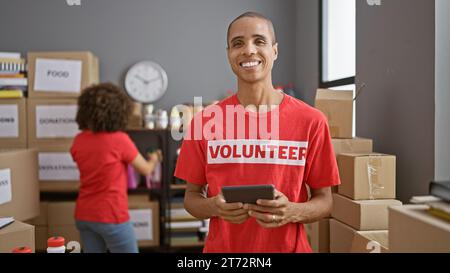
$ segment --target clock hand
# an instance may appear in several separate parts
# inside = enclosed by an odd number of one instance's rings
[[[146,84],[148,84],[155,81],[159,80],[159,77],[155,77],[146,81]]]
[[[147,81],[145,79],[138,75],[136,75],[135,78],[139,80],[145,84],[147,84]]]
[[[155,77],[151,79],[147,80],[138,75],[136,75],[135,78],[136,78],[142,82],[146,85],[147,85],[152,82],[159,80],[159,77]]]

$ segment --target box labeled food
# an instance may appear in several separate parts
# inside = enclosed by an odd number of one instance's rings
[[[83,89],[91,85],[99,82],[99,62],[97,57],[92,52],[87,51],[83,52],[28,52],[28,65],[29,69],[28,74],[29,98],[74,98],[78,97]]]

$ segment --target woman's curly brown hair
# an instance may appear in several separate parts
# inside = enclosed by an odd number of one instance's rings
[[[132,111],[133,105],[129,97],[117,86],[111,83],[103,83],[91,86],[83,90],[78,100],[78,110],[76,118],[80,130],[90,130],[94,132],[112,132],[125,130]]]

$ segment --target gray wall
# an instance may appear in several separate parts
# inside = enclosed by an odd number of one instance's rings
[[[406,202],[414,195],[427,194],[429,181],[434,178],[434,135],[435,125],[434,121],[435,109],[434,83],[435,79],[434,71],[435,45],[435,6],[434,1],[426,0],[391,0],[382,2],[382,6],[376,7],[369,7],[365,1],[357,1],[357,72],[356,79],[358,87],[365,82],[366,87],[356,103],[357,129],[357,135],[373,138],[376,151],[397,155],[397,197]]]
[[[0,0],[0,30],[1,36],[0,51],[19,51],[23,53],[28,51],[69,50],[92,50],[101,60],[101,80],[123,84],[123,77],[126,69],[136,62],[146,59],[156,61],[164,67],[169,77],[168,93],[155,105],[166,109],[183,102],[193,102],[193,96],[203,96],[205,101],[214,100],[226,95],[228,89],[236,90],[236,82],[226,58],[226,31],[229,22],[241,13],[250,10],[261,12],[273,20],[278,35],[280,55],[274,70],[274,84],[283,84],[293,81],[295,73],[295,65],[293,61],[295,50],[295,36],[293,32],[295,21],[295,0],[157,0],[81,0],[81,7],[68,7],[64,0],[16,0],[12,1]]]
[[[296,65],[295,84],[297,90],[300,98],[311,105],[314,105],[315,94],[319,83],[319,33],[319,0],[303,0],[297,1],[296,10],[296,57],[295,61]]]
[[[438,180],[450,180],[450,169],[449,167],[450,159],[450,79],[449,75],[450,71],[450,32],[447,27],[450,26],[450,1],[446,0],[436,0],[436,87],[436,111],[435,134],[435,178]]]

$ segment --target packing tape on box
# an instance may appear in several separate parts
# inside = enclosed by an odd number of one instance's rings
[[[382,167],[382,160],[381,155],[369,155],[369,157],[367,165],[367,169],[369,188],[369,197],[371,200],[375,199],[382,194],[382,190],[383,191],[385,187],[384,188],[383,182],[380,176],[380,174]]]

